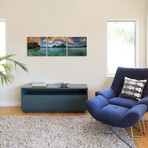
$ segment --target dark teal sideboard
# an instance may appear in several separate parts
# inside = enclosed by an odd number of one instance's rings
[[[62,88],[61,89],[60,84],[47,84],[49,85],[45,88],[35,88],[30,85],[32,84],[30,84],[23,86],[21,89],[21,108],[23,112],[83,112],[86,110],[85,106],[85,102],[88,98],[88,89],[86,84],[68,84],[68,88]]]

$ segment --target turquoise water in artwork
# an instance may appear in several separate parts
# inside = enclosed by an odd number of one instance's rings
[[[48,56],[66,56],[66,48],[49,48],[48,46]]]
[[[42,48],[38,49],[28,49],[27,54],[29,56],[46,56],[46,48]]]
[[[78,48],[68,48],[68,56],[86,56],[87,54],[87,52],[86,47],[80,47]],[[66,48],[49,48],[48,46],[48,56],[66,56]],[[46,56],[46,48],[42,48],[38,49],[28,49],[27,54],[29,56]]]
[[[86,47],[80,47],[78,48],[68,48],[68,56],[86,56],[87,54],[87,52]]]

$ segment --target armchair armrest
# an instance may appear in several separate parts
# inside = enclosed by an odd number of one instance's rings
[[[112,88],[108,88],[110,89],[100,90],[102,91],[98,91],[94,94],[97,96],[100,95],[107,99],[108,101],[111,97],[112,98],[117,96],[115,92],[114,92]]]
[[[90,114],[94,117],[95,117],[95,115],[97,112],[99,110],[105,106],[109,104],[109,103],[103,96],[99,95],[100,96],[97,96],[86,101],[86,107]]]
[[[122,122],[121,126],[125,128],[128,127],[132,126],[138,122],[146,112],[147,110],[147,105],[143,104],[140,104],[136,105],[130,109],[129,110],[126,114],[122,121]]]
[[[137,104],[146,104],[148,108],[148,96],[146,96],[144,97],[139,101],[138,100]]]

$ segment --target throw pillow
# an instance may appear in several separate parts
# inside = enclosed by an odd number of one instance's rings
[[[124,84],[121,92],[120,97],[132,99],[135,99],[139,101],[141,99],[143,91],[145,84],[147,81],[148,80],[140,80],[132,79],[125,77],[124,80]]]

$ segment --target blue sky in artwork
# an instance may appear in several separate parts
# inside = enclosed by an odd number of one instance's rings
[[[46,37],[41,37],[40,40],[41,38],[41,42],[40,47],[42,48],[46,48]]]
[[[45,48],[46,48],[46,42],[41,42],[40,47]]]
[[[68,44],[69,48],[70,46],[74,47],[83,46],[87,46],[87,38],[85,37],[68,37]]]

